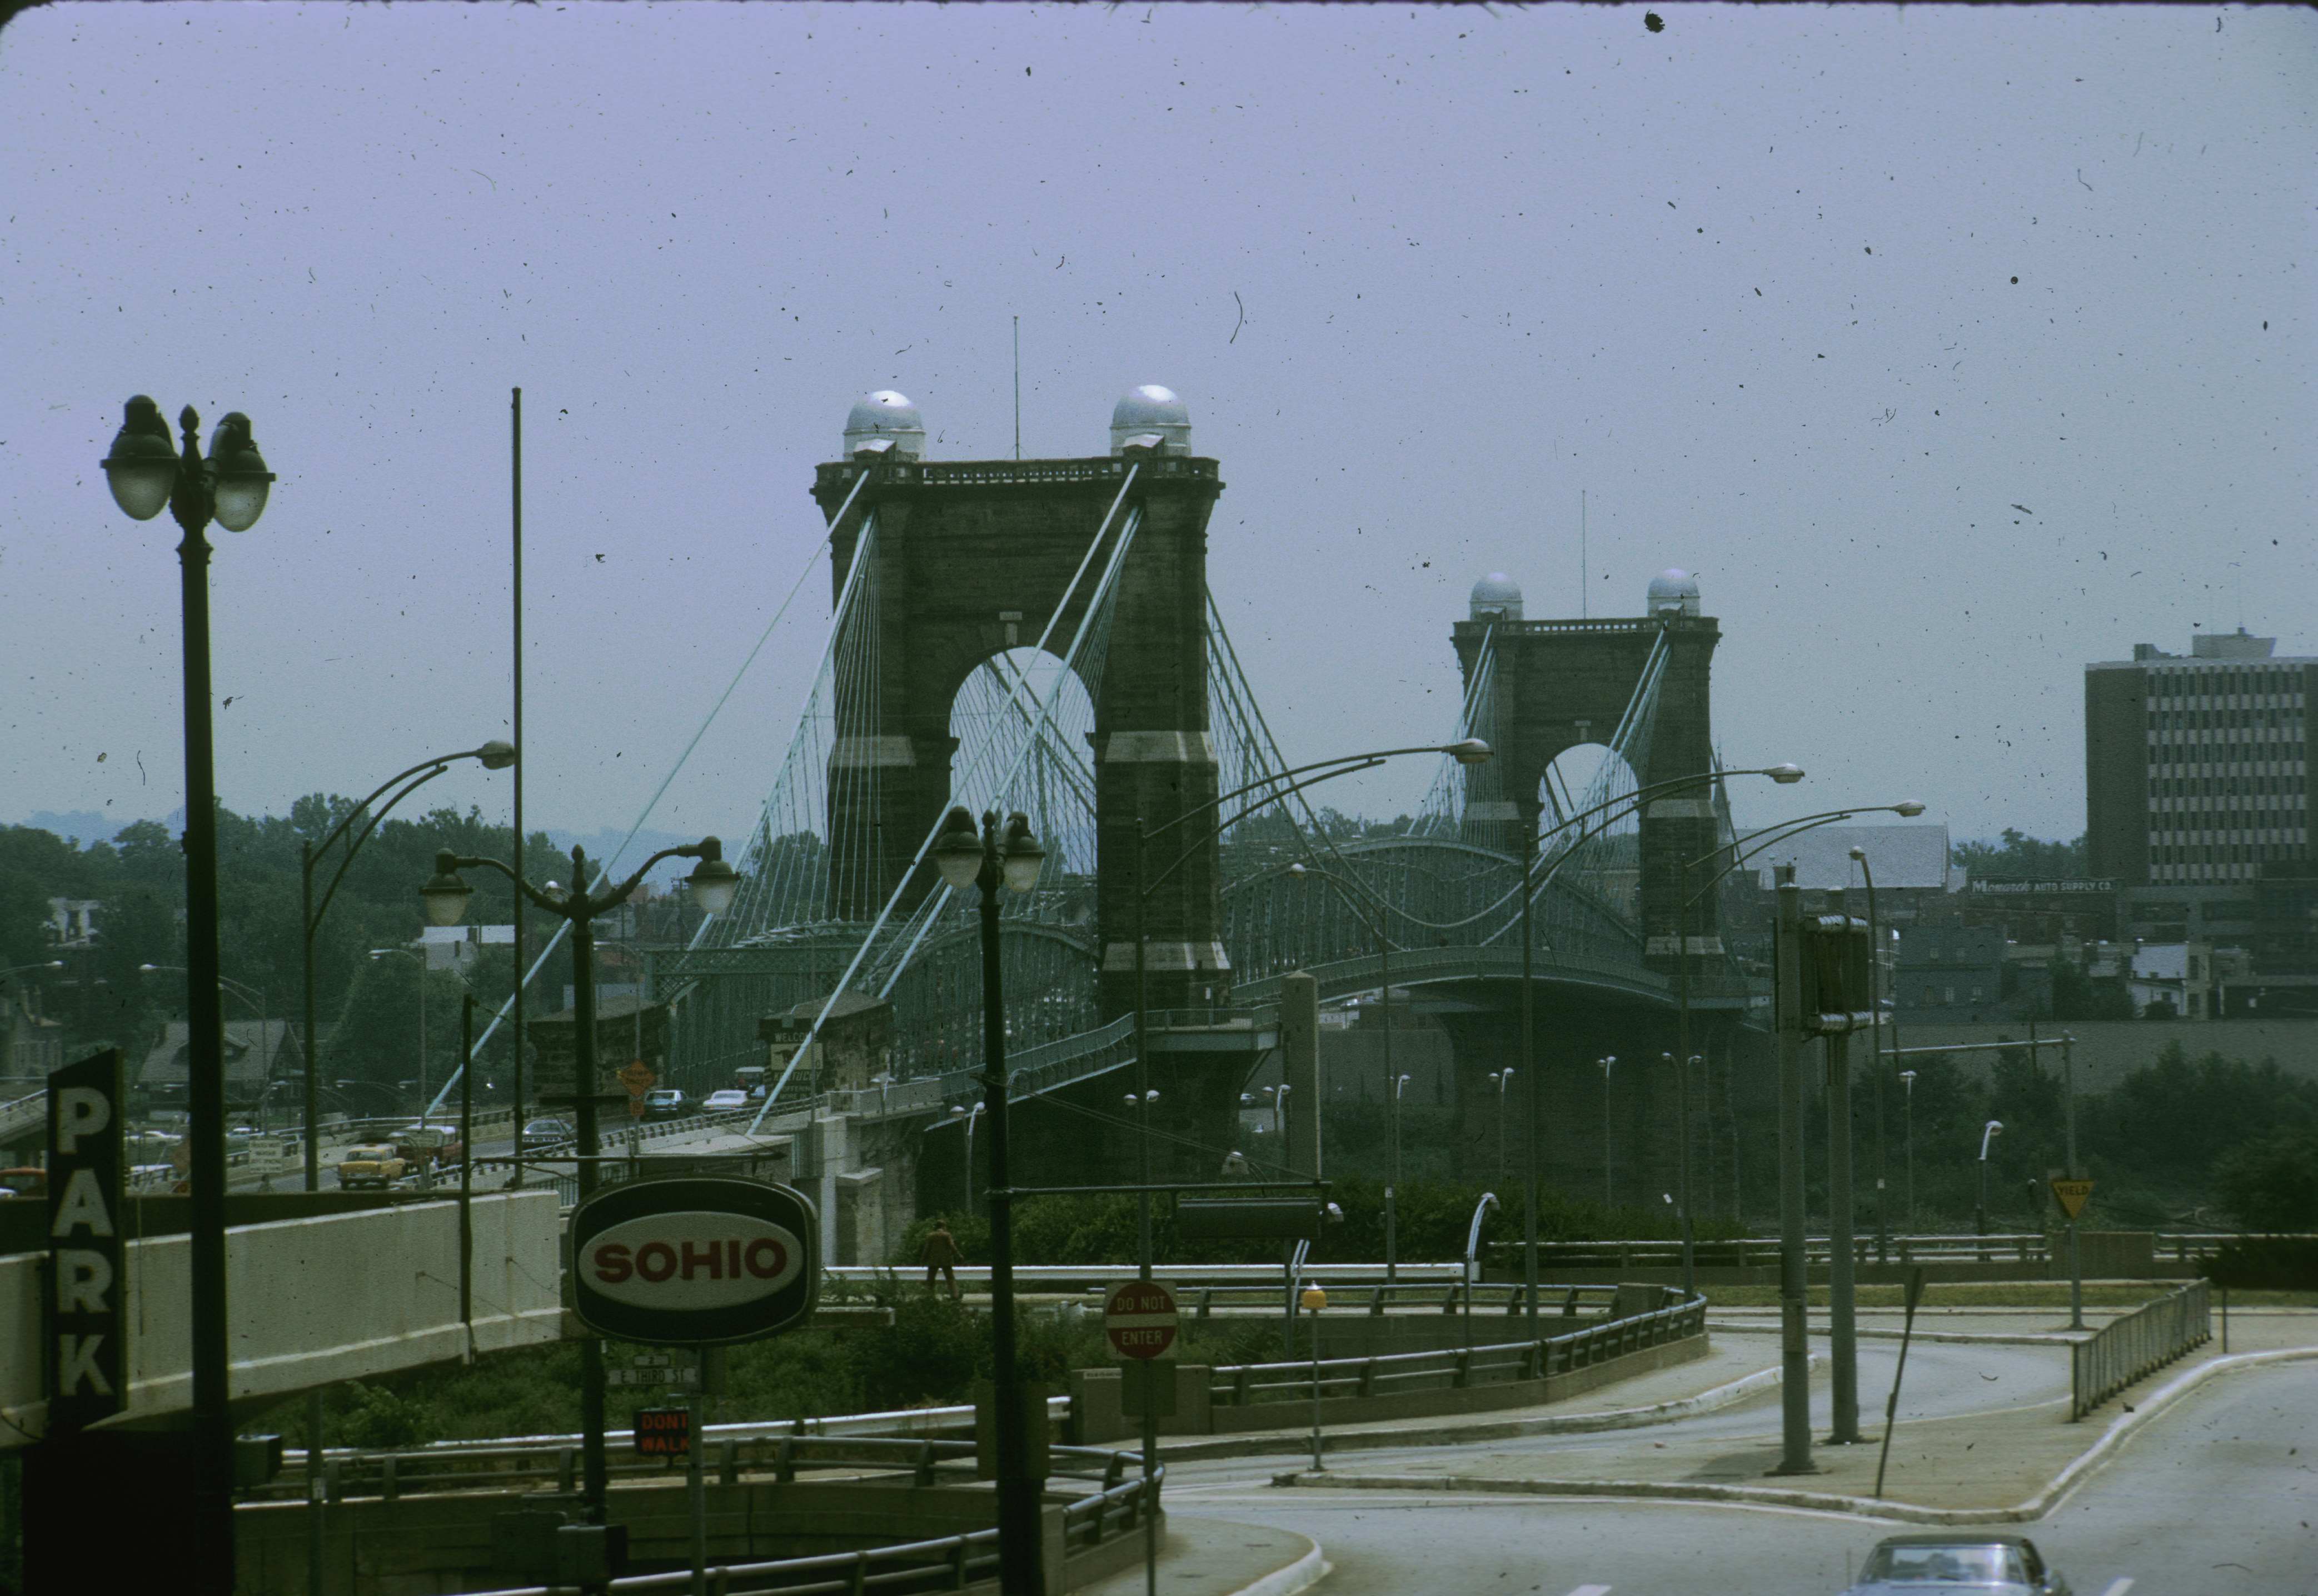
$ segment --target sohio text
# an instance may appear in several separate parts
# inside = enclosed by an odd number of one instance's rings
[[[642,1215],[609,1227],[588,1242],[583,1266],[590,1287],[614,1301],[642,1306],[702,1309],[738,1305],[779,1291],[796,1278],[804,1251],[796,1236],[784,1227],[755,1216],[728,1213],[678,1211]]]

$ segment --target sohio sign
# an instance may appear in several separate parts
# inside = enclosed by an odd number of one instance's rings
[[[750,1180],[689,1178],[642,1181],[601,1188],[572,1215],[574,1310],[585,1324],[602,1334],[651,1344],[738,1343],[775,1334],[808,1316],[818,1295],[818,1217],[808,1197],[788,1187]]]

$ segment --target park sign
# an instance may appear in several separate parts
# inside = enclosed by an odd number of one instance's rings
[[[820,1270],[818,1216],[811,1201],[794,1188],[768,1182],[718,1178],[682,1178],[624,1183],[597,1190],[571,1215],[573,1308],[583,1323],[602,1335],[653,1345],[714,1345],[755,1340],[795,1326],[810,1315],[817,1296]]]
[[[122,1412],[127,1403],[123,1247],[117,1215],[122,1194],[123,1148],[121,1054],[112,1048],[54,1071],[49,1078],[47,1134],[48,1229],[54,1303],[47,1349],[53,1381],[48,1412],[51,1431],[80,1428]]]
[[[1172,1355],[1178,1332],[1177,1302],[1172,1287],[1159,1281],[1137,1279],[1115,1285],[1108,1293],[1105,1309],[1104,1332],[1115,1354],[1123,1359],[1147,1360]]]

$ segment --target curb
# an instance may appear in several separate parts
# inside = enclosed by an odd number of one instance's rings
[[[2218,1358],[2184,1373],[2154,1392],[2133,1412],[2117,1416],[2099,1439],[2031,1498],[2011,1508],[1940,1509],[1892,1501],[1778,1487],[1709,1484],[1705,1483],[1496,1479],[1461,1475],[1342,1475],[1300,1472],[1273,1476],[1273,1487],[1412,1491],[1698,1501],[1788,1507],[1938,1526],[2029,1522],[2043,1518],[2073,1488],[2107,1461],[2145,1425],[2205,1382],[2225,1374],[2280,1363],[2318,1360],[2318,1349],[2291,1349]]]
[[[1323,1453],[1451,1445],[1537,1435],[1595,1432],[1667,1424],[1738,1403],[1780,1385],[1782,1372],[1776,1367],[1758,1371],[1692,1396],[1632,1408],[1383,1430],[1324,1432]],[[1159,1448],[1162,1460],[1194,1461],[1276,1453],[1302,1453],[1309,1450],[1309,1430],[1289,1430],[1191,1440]],[[1813,1369],[1826,1366],[1827,1353],[1812,1352],[1809,1362]]]
[[[1295,1562],[1264,1575],[1235,1592],[1229,1596],[1294,1596],[1316,1583],[1333,1570],[1316,1542],[1307,1542],[1308,1550]]]

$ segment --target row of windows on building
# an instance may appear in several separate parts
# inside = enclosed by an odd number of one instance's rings
[[[2146,762],[2150,767],[2231,765],[2270,763],[2299,765],[2306,762],[2306,744],[2298,740],[2273,743],[2150,743],[2147,749]]]
[[[2298,707],[2277,706],[2172,710],[2152,709],[2148,712],[2148,730],[2157,732],[2185,732],[2205,731],[2299,728],[2304,724],[2304,712]]]
[[[2148,792],[2152,799],[2201,799],[2258,796],[2306,798],[2306,778],[2302,773],[2266,772],[2227,776],[2163,776],[2149,777]]]
[[[2193,698],[2201,700],[2271,696],[2299,700],[2304,671],[2300,665],[2233,666],[2221,668],[2187,666],[2154,667],[2146,670],[2147,690],[2150,698]]]
[[[2298,860],[2305,856],[2306,846],[2299,842],[2265,841],[2242,841],[2234,842],[2206,842],[2152,845],[2152,863],[2155,865],[2224,864],[2248,865]]]

